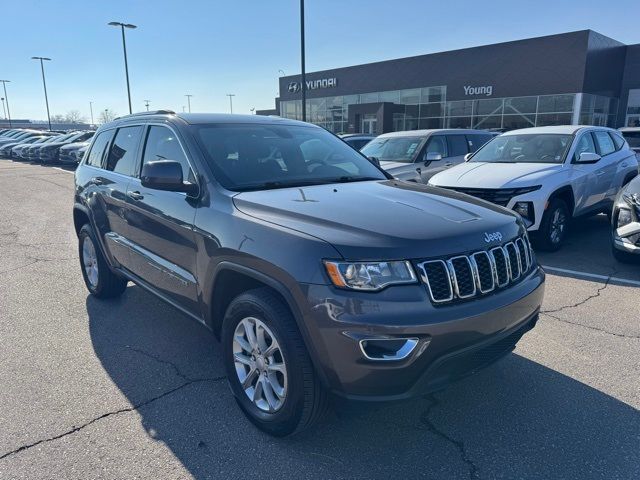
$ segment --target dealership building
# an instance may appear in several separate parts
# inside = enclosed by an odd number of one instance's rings
[[[306,74],[307,120],[335,132],[355,132],[379,134],[391,131],[438,128],[512,129],[546,125],[569,124],[605,125],[615,127],[640,125],[640,44],[627,45],[590,30],[555,35],[314,72]],[[299,75],[280,77],[276,109],[257,112],[295,119],[302,119],[301,83]]]

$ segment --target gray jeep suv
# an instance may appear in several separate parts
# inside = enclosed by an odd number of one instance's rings
[[[360,400],[399,400],[438,389],[508,354],[524,333],[535,325],[543,296],[544,274],[536,262],[522,220],[516,213],[459,193],[394,179],[362,155],[323,128],[284,119],[258,116],[187,114],[160,111],[126,116],[100,127],[75,174],[74,224],[78,236],[81,270],[88,290],[99,299],[120,296],[131,280],[212,330],[220,338],[229,383],[240,407],[254,424],[273,435],[287,435],[311,425],[326,409],[331,396]]]

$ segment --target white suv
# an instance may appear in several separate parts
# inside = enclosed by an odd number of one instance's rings
[[[515,130],[496,137],[476,152],[468,156],[465,163],[435,175],[429,181],[430,185],[447,188],[478,197],[516,211],[522,216],[539,247],[548,250],[558,250],[565,239],[571,218],[604,212],[610,214],[618,190],[638,174],[638,161],[627,143],[618,131],[603,127],[581,126],[551,126]]]

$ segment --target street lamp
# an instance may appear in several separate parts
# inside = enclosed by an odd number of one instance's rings
[[[3,111],[3,117],[6,121],[7,118],[6,113],[5,103],[5,99],[6,98],[2,97],[0,99],[2,101]]]
[[[92,105],[92,101],[89,102],[90,106],[91,123],[93,126],[94,122],[93,112]]]
[[[236,94],[227,94],[225,95],[229,97],[230,105],[230,113],[232,114],[233,112],[232,97],[236,96],[234,95]]]
[[[125,28],[134,29],[138,27],[132,24],[117,22],[109,22],[108,25],[113,26],[117,26],[121,27],[123,48],[124,55],[125,69],[127,88],[129,108],[129,113],[132,114],[132,108],[131,99],[129,78],[126,46],[125,33]]]
[[[146,111],[149,111],[150,100],[144,100],[146,108]]]
[[[286,75],[284,71],[281,69],[278,70],[278,72],[282,75],[280,76],[284,76]]]
[[[46,61],[51,61],[51,59],[46,57],[31,57],[31,59],[38,60],[40,61],[42,74],[45,98],[47,113],[49,129],[51,132],[51,123],[47,92],[45,76],[43,62]]]
[[[11,119],[9,107],[9,103],[6,88],[6,83],[10,83],[10,80],[0,80],[3,84],[4,92],[5,97],[7,114],[5,115],[8,119],[10,129],[11,127]],[[3,103],[3,108],[4,106],[4,101]]]
[[[191,113],[191,111],[190,98],[194,95],[189,94],[185,94],[185,97],[187,97],[188,103],[188,112]]]
[[[301,45],[301,83],[302,105],[302,121],[306,123],[306,83],[305,60],[305,32],[304,9],[304,0],[300,0],[300,23]]]
[[[186,109],[186,108],[183,104],[182,108],[182,112],[185,113]]]

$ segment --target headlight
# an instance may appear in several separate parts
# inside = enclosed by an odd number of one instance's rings
[[[619,213],[618,211],[617,228],[618,228],[622,227],[632,222],[633,218],[630,210],[626,208],[620,208]]]
[[[379,290],[389,285],[415,283],[416,281],[416,276],[413,269],[408,261],[374,262],[348,262],[324,261],[325,268],[331,280],[335,286],[343,288],[348,288],[356,290],[371,291]]]

